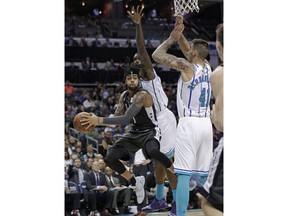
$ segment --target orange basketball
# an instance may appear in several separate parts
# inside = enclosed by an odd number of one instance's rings
[[[94,130],[94,127],[92,126],[89,127],[88,130],[86,129],[87,125],[83,126],[82,126],[80,121],[81,119],[81,115],[84,113],[88,113],[86,112],[81,112],[77,114],[74,118],[73,123],[74,127],[78,132],[83,133],[88,133]]]

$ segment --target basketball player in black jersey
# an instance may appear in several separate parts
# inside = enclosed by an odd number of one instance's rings
[[[143,187],[145,183],[145,178],[141,176],[134,177],[125,167],[121,162],[120,159],[127,158],[132,154],[133,154],[141,148],[146,158],[155,160],[162,164],[169,171],[173,172],[173,166],[171,161],[160,150],[159,140],[161,139],[161,134],[158,125],[152,96],[140,86],[139,68],[133,67],[135,68],[129,67],[124,68],[125,78],[125,83],[128,89],[122,93],[119,99],[119,103],[113,117],[99,117],[92,113],[87,115],[83,114],[81,119],[82,124],[88,127],[93,126],[97,126],[103,124],[126,124],[133,123],[130,131],[124,134],[123,137],[119,138],[116,142],[110,149],[104,160],[107,165],[128,180],[130,180],[132,185],[135,184],[136,186],[135,192],[137,197],[137,202],[142,203],[145,195]]]

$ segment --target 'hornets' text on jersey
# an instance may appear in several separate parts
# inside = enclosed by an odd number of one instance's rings
[[[212,72],[211,67],[206,63],[202,69],[202,65],[194,64],[194,75],[190,81],[186,82],[183,81],[181,75],[178,81],[178,85],[177,90],[178,92],[177,97],[177,101],[178,113],[179,117],[195,116],[196,117],[210,117],[210,106],[211,90],[210,77]]]

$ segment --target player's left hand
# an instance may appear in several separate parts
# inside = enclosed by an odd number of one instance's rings
[[[173,30],[170,34],[170,38],[174,41],[175,41],[175,42],[179,40],[182,34],[182,31],[183,33],[185,27],[184,24],[178,24],[180,25],[176,25]]]
[[[128,11],[127,12],[129,16],[135,24],[140,24],[141,20],[141,18],[142,18],[144,14],[142,14],[142,12],[144,8],[145,7],[141,7],[140,12],[139,10],[139,6],[137,6],[136,12],[134,6],[132,6],[131,11],[132,12]]]

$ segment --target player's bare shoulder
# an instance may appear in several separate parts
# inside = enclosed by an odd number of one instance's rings
[[[212,74],[211,75],[211,83],[212,81],[213,80],[218,81],[222,80],[223,83],[223,66],[217,66],[214,70]]]
[[[214,95],[215,96],[222,92],[223,92],[223,66],[217,66],[212,73],[210,79],[212,90],[212,91]]]
[[[138,92],[134,95],[133,99],[133,103],[134,103],[139,107],[143,107],[141,106],[148,107],[152,106],[153,102],[153,99],[151,95],[146,91],[142,91]]]

